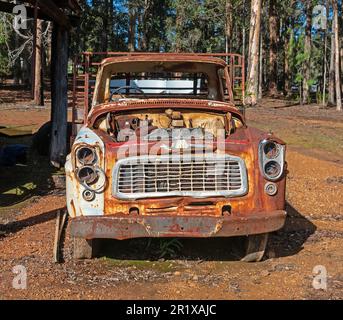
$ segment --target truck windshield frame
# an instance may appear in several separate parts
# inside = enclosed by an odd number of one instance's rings
[[[123,99],[171,98],[177,98],[202,99],[220,101],[226,101],[225,97],[230,87],[229,79],[226,76],[227,67],[220,64],[206,62],[180,61],[127,61],[123,62],[113,62],[102,65],[99,69],[97,76],[92,106],[110,102],[116,99]]]

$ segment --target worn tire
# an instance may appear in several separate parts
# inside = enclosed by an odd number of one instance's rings
[[[241,260],[241,261],[246,262],[260,262],[263,258],[267,246],[268,238],[268,233],[263,234],[253,235],[248,236],[246,248],[245,255]]]
[[[97,249],[96,246],[95,240],[91,239],[90,240],[82,238],[74,237],[73,238],[73,258],[76,259],[90,259],[94,257],[95,257]]]

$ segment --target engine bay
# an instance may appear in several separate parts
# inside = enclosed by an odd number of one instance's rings
[[[223,135],[227,136],[231,134],[238,128],[243,126],[241,120],[235,117],[230,113],[224,113],[203,111],[178,109],[169,109],[154,109],[141,111],[121,112],[109,112],[97,119],[94,125],[94,129],[99,129],[107,133],[117,142],[124,142],[129,140],[133,136],[140,136],[145,140],[154,141],[172,138],[183,139],[193,138],[207,140],[216,139],[219,135]]]

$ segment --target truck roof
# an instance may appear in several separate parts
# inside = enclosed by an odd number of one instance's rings
[[[129,52],[127,55],[105,58],[100,65],[104,66],[112,63],[135,62],[145,62],[143,61],[156,62],[160,61],[163,62],[181,62],[206,63],[218,65],[222,67],[226,67],[226,63],[223,59],[211,56],[207,56],[194,54],[190,53],[189,54],[185,53],[164,53],[136,54],[132,55],[131,56]]]

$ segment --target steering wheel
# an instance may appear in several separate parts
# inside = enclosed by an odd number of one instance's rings
[[[120,91],[124,89],[131,89],[136,90],[136,91],[141,93],[145,98],[145,94],[143,90],[137,87],[129,86],[124,86],[117,88],[111,92],[110,99],[110,101],[113,101],[113,95],[118,94],[119,94],[121,98],[125,98],[125,96],[118,91]]]

